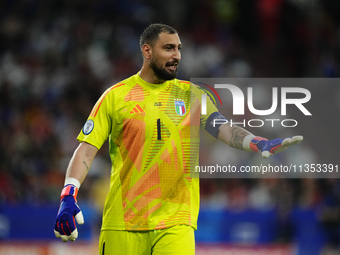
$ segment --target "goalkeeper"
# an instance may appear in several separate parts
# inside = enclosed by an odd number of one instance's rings
[[[110,178],[110,188],[105,201],[99,244],[99,254],[111,255],[122,254],[138,255],[181,254],[189,255],[195,253],[194,231],[197,227],[197,220],[199,208],[199,179],[190,177],[190,166],[193,158],[198,161],[198,150],[192,149],[192,144],[199,144],[199,128],[203,129],[216,138],[237,149],[260,152],[264,159],[302,141],[301,135],[290,138],[269,140],[254,135],[240,127],[227,124],[213,126],[214,119],[222,117],[210,99],[207,103],[207,115],[201,115],[201,99],[204,91],[186,81],[176,79],[182,44],[176,30],[164,24],[152,24],[141,34],[140,45],[143,58],[143,63],[140,72],[107,89],[95,105],[77,139],[80,143],[70,161],[66,174],[65,185],[61,193],[61,202],[54,226],[55,235],[65,241],[75,241],[78,236],[75,220],[79,224],[85,222],[82,213],[77,204],[77,193],[89,170],[94,157],[105,141],[109,139],[112,168]]]

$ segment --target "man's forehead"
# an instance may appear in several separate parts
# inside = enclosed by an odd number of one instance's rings
[[[177,45],[181,45],[181,42],[179,37],[177,33],[173,34],[170,34],[168,33],[163,32],[159,34],[159,37],[156,43],[162,45],[170,44]]]

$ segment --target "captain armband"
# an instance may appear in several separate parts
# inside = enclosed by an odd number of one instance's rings
[[[222,115],[218,112],[213,112],[208,118],[205,125],[205,130],[214,137],[217,138],[218,138],[219,132],[219,127],[224,124],[228,123],[228,120]]]

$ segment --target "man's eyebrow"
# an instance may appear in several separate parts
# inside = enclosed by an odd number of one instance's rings
[[[168,44],[164,44],[163,47],[165,47],[169,46],[173,48],[177,47],[175,46],[182,47],[182,44],[178,44],[177,46],[177,44],[167,43]]]

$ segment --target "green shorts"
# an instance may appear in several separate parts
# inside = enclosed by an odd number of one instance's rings
[[[101,231],[99,243],[99,254],[102,255],[182,255],[195,255],[195,245],[194,230],[191,226],[185,225],[177,225],[175,226],[163,229],[148,231],[130,231],[108,230]]]

